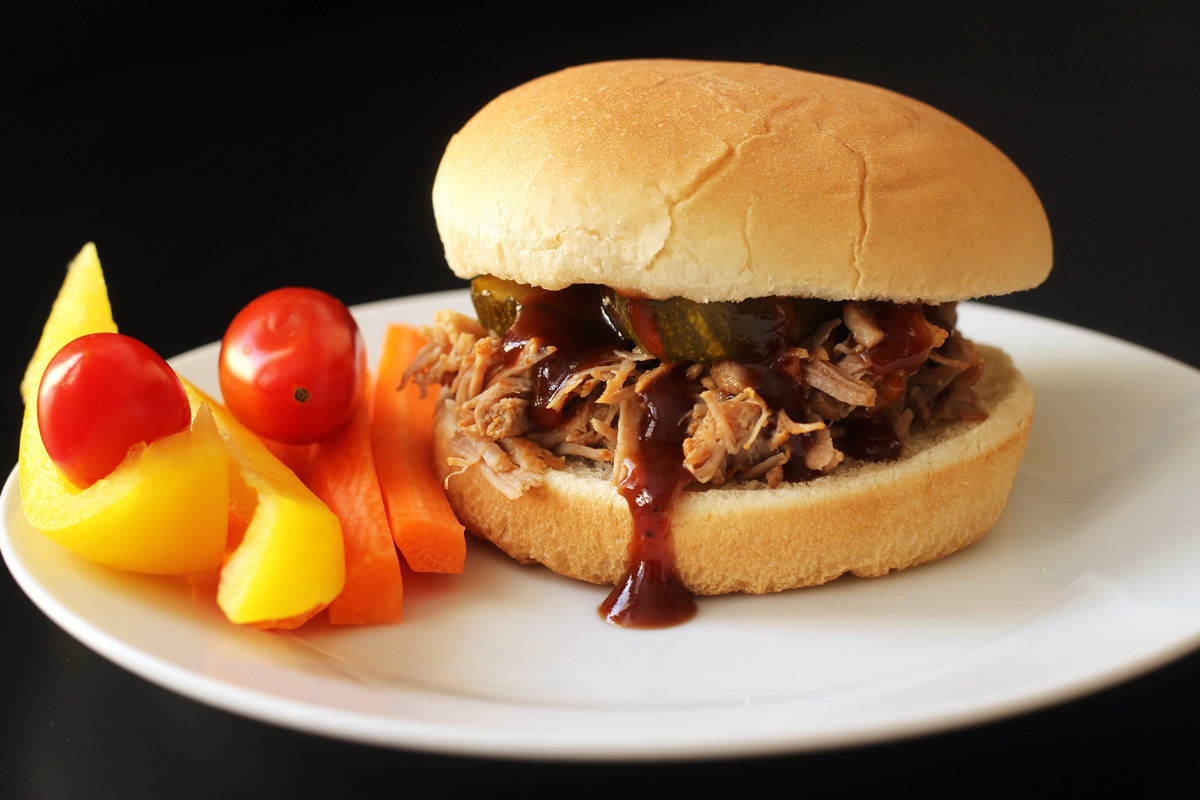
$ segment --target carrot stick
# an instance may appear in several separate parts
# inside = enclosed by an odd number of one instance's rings
[[[398,556],[390,534],[372,452],[368,405],[365,398],[353,418],[337,433],[316,445],[306,466],[306,484],[340,520],[345,541],[346,577],[344,590],[328,605],[329,621],[334,624],[353,624],[400,621],[402,606],[402,580]]]
[[[413,327],[392,324],[388,329],[375,389],[371,433],[376,456],[376,466],[393,538],[411,569],[420,572],[462,573],[465,556],[465,534],[447,500],[433,464],[433,416],[437,403],[435,391],[422,398],[420,387],[410,383],[403,390],[399,389],[404,372],[426,342]]]

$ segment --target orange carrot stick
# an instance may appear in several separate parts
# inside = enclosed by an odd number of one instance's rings
[[[400,621],[402,606],[402,581],[399,560],[390,533],[372,452],[368,406],[365,397],[353,418],[340,431],[315,446],[306,466],[306,483],[340,520],[345,541],[346,577],[344,590],[328,606],[329,621],[334,624],[353,624]]]
[[[426,342],[413,327],[392,324],[388,329],[376,384],[371,430],[378,474],[393,538],[411,569],[420,572],[462,573],[465,556],[465,532],[449,505],[433,465],[433,414],[437,403],[435,391],[422,398],[420,387],[410,384],[399,390],[404,372]]]

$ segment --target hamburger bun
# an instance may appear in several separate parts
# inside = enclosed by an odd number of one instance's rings
[[[694,594],[764,593],[820,584],[846,573],[869,577],[935,560],[971,544],[992,527],[1006,503],[1032,423],[1034,403],[1030,388],[1004,352],[980,346],[987,367],[975,389],[988,418],[982,422],[943,422],[924,429],[909,442],[913,453],[896,462],[843,465],[833,473],[807,483],[785,484],[771,490],[761,483],[733,484],[683,491],[671,514],[676,568],[686,588]],[[629,558],[632,519],[626,502],[613,486],[611,469],[580,460],[570,462],[567,469],[548,472],[544,484],[511,501],[505,497],[474,467],[450,476],[445,447],[456,427],[453,400],[442,402],[435,420],[435,460],[455,511],[468,530],[488,540],[520,562],[538,562],[565,576],[608,585],[620,580]]]
[[[776,296],[942,302],[1029,289],[1044,280],[1051,266],[1051,234],[1042,206],[1026,178],[999,150],[960,122],[923,103],[877,87],[773,65],[653,60],[590,64],[544,76],[503,94],[477,113],[449,143],[432,189],[435,215],[450,267],[462,278],[486,274],[556,290],[575,283],[602,284],[634,296],[661,298],[679,296],[702,302]]]

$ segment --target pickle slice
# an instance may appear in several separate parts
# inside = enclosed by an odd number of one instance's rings
[[[611,320],[622,333],[656,357],[665,361],[688,361],[705,364],[726,360],[748,361],[762,358],[781,345],[799,342],[821,323],[839,314],[839,303],[809,298],[783,297],[753,298],[736,302],[728,301],[701,303],[677,297],[660,300],[630,298],[610,289],[604,291],[603,300]],[[491,276],[479,276],[471,282],[471,297],[480,323],[495,334],[502,335],[514,324],[522,305],[546,293],[543,289]]]
[[[629,298],[611,290],[605,297],[621,330],[650,353],[665,361],[689,361],[708,364],[723,360],[749,361],[762,358],[781,345],[800,341],[822,322],[838,314],[838,303],[808,298],[781,297],[753,298],[737,302],[729,301],[701,303],[679,297],[657,300]]]
[[[498,335],[503,335],[515,322],[522,303],[537,295],[544,293],[543,289],[491,276],[480,276],[471,281],[471,298],[479,321],[485,328]]]

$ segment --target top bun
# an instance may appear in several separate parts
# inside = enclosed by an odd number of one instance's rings
[[[556,290],[575,283],[604,284],[629,294],[653,298],[679,296],[702,302],[777,296],[941,302],[1027,289],[1045,280],[1053,261],[1049,227],[1039,199],[1024,176],[998,149],[964,125],[928,105],[874,86],[780,67],[754,64],[648,60],[590,64],[533,80],[492,100],[450,140],[433,188],[434,212],[450,266],[461,278],[487,274]]]

